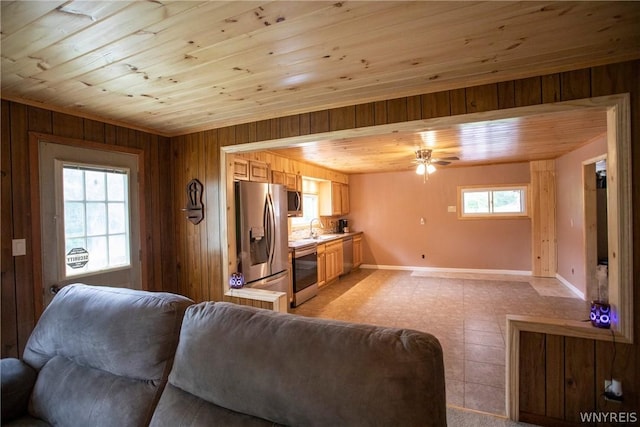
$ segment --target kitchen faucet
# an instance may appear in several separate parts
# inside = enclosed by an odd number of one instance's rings
[[[313,222],[317,220],[319,223],[321,228],[325,228],[319,218],[313,218],[310,223],[310,230],[309,237],[312,238],[316,238],[317,236],[318,235],[314,233],[313,228]]]

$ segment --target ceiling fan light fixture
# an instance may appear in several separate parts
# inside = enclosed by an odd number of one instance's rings
[[[426,167],[426,171],[429,175],[430,174],[434,173],[437,169],[430,163],[428,163]]]
[[[416,169],[416,174],[420,175],[424,175],[425,174],[425,170],[427,169],[424,163],[419,163]]]

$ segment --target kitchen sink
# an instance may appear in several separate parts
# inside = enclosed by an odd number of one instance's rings
[[[342,235],[336,234],[324,234],[316,237],[317,240],[325,240],[334,239],[339,237]]]

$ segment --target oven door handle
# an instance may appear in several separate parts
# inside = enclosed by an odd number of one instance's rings
[[[294,257],[295,259],[312,254],[317,254],[317,246],[313,246],[313,247],[299,249],[295,249],[294,252]]]

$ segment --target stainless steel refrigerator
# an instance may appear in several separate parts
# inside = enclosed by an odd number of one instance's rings
[[[284,185],[244,181],[236,181],[235,186],[236,230],[236,241],[238,265],[238,271],[244,275],[246,286],[250,287],[288,293],[286,294],[289,302],[288,268],[287,192]]]

